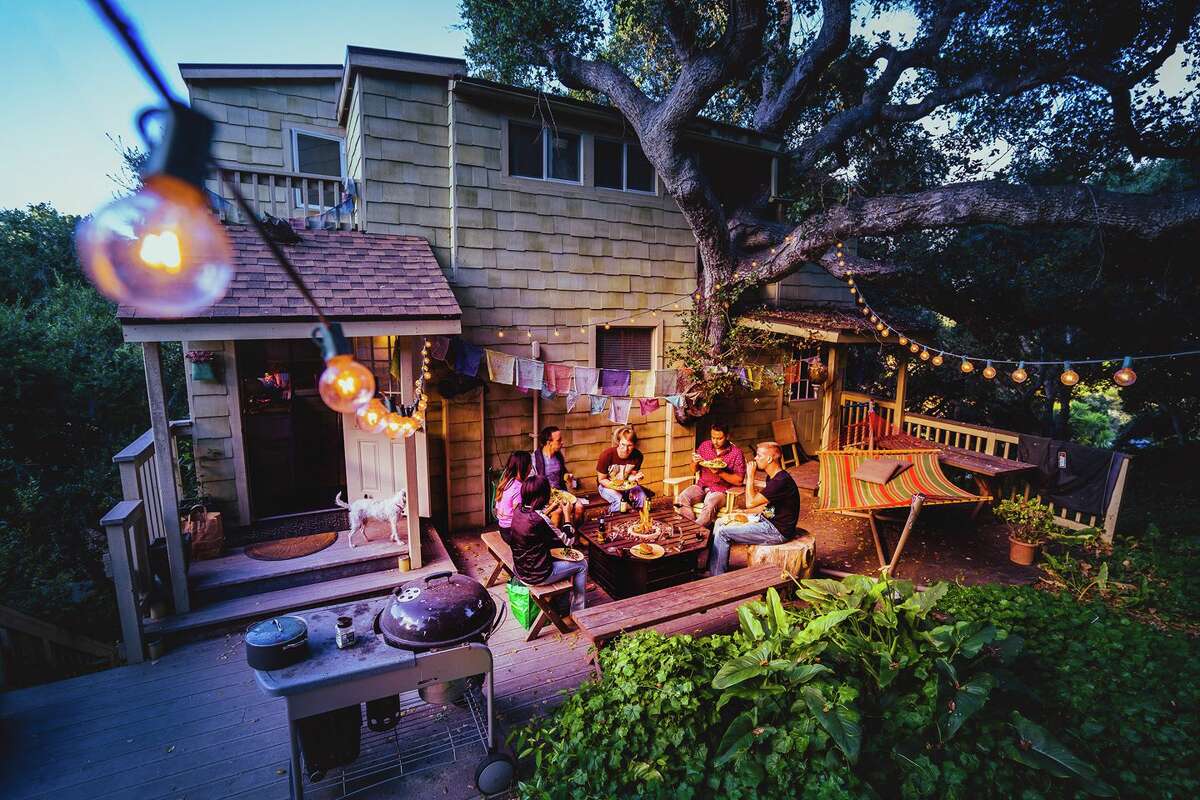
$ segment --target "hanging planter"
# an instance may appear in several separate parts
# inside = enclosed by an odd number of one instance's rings
[[[192,350],[186,352],[185,357],[190,364],[192,380],[199,381],[216,382],[220,380],[218,373],[218,353],[207,350]]]

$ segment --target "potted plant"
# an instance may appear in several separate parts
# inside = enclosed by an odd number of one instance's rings
[[[1034,563],[1038,548],[1046,538],[1052,524],[1052,515],[1048,507],[1035,499],[1018,498],[1010,500],[1005,500],[998,504],[994,512],[996,517],[1007,523],[1009,531],[1010,551],[1010,560],[1016,564],[1028,566]]]
[[[216,370],[218,353],[210,350],[188,350],[185,355],[186,360],[191,364],[191,376],[193,380],[214,382],[219,380]]]

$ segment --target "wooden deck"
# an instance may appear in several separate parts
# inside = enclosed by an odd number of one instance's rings
[[[247,798],[281,800],[288,797],[288,748],[283,702],[261,694],[246,663],[240,635],[233,634],[185,645],[166,654],[162,659],[0,695],[0,797],[12,800],[39,798],[58,800],[148,800],[152,798]],[[561,637],[549,629],[534,643],[524,643],[524,631],[510,617],[490,642],[496,659],[497,712],[501,727],[517,726],[560,702],[560,691],[574,688],[590,674],[584,645],[576,635]],[[354,797],[436,796],[441,800],[476,796],[470,784],[475,765],[472,757],[434,795],[414,785],[420,776],[394,781]],[[477,534],[452,536],[447,545],[461,571],[485,581],[492,564]],[[663,631],[708,633],[736,626],[735,604],[660,626]],[[605,602],[609,599],[598,589],[589,593],[589,604]],[[504,585],[490,591],[503,598]]]

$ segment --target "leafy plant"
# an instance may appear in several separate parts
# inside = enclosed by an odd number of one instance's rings
[[[1019,541],[1033,545],[1041,544],[1053,530],[1053,516],[1048,506],[1035,499],[1020,497],[999,502],[993,512],[995,516],[1008,524],[1012,536]]]

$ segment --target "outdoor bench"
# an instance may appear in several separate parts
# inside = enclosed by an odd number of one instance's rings
[[[526,641],[534,641],[547,624],[552,623],[563,634],[570,633],[572,629],[554,608],[553,599],[570,592],[572,585],[568,579],[548,584],[528,586],[531,598],[538,608],[539,613],[526,637]],[[491,587],[503,580],[502,576],[506,571],[511,577],[516,575],[511,548],[503,540],[498,531],[490,531],[482,534],[481,539],[496,562],[496,566],[486,582],[486,586]]]

